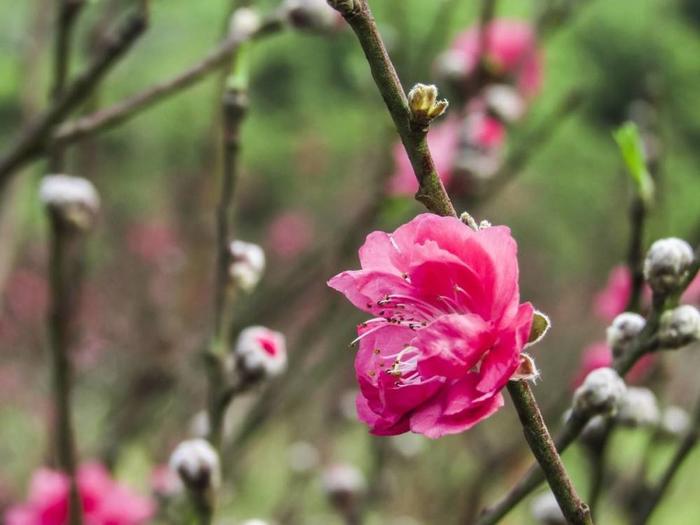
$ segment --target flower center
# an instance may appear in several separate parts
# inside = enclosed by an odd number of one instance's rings
[[[261,337],[258,338],[258,342],[264,352],[271,356],[275,356],[277,353],[277,347],[274,341],[268,338]]]

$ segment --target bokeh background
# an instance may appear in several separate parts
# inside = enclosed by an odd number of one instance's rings
[[[286,333],[291,364],[286,375],[235,401],[230,413],[229,446],[224,462],[230,474],[221,512],[226,523],[253,517],[303,524],[341,523],[323,495],[318,475],[324,465],[342,461],[358,466],[368,478],[367,524],[465,523],[475,499],[483,505],[503,493],[531,461],[510,405],[470,432],[433,442],[418,436],[374,439],[354,417],[353,349],[347,348],[362,317],[324,285],[339,270],[356,266],[358,245],[372,229],[393,229],[423,209],[409,198],[383,195],[385,180],[392,172],[395,133],[354,36],[348,29],[321,35],[289,29],[256,42],[251,50],[250,109],[242,130],[242,173],[236,195],[235,237],[263,245],[269,262],[263,282],[252,294],[237,299],[235,326],[266,325]],[[656,199],[644,241],[672,235],[700,242],[700,3],[694,0],[586,1],[504,1],[497,2],[497,16],[533,21],[544,8],[556,14],[540,37],[544,60],[543,86],[524,118],[509,128],[505,155],[528,141],[525,154],[505,186],[487,197],[457,201],[479,219],[510,225],[519,244],[522,295],[551,316],[553,330],[533,352],[543,377],[534,390],[552,427],[559,427],[583,348],[604,338],[605,323],[594,316],[593,302],[612,268],[625,262],[630,228],[628,213],[633,191],[612,134],[642,99],[653,109],[660,152]],[[130,484],[147,493],[153,467],[165,463],[172,448],[192,431],[193,418],[204,406],[205,376],[200,357],[210,330],[214,259],[214,211],[221,166],[219,95],[223,76],[218,74],[112,130],[69,149],[68,171],[94,181],[103,199],[98,226],[91,236],[81,319],[82,335],[76,353],[76,423],[81,456],[101,459]],[[48,357],[46,349],[47,266],[46,219],[36,196],[42,161],[24,170],[0,196],[0,507],[23,498],[30,473],[48,460]],[[81,111],[106,106],[174,74],[198,60],[223,36],[231,6],[229,1],[154,0],[150,29]],[[0,2],[0,142],[5,150],[30,116],[46,106],[50,71],[51,1]],[[479,1],[372,0],[371,4],[406,89],[418,81],[438,82],[432,63],[458,33],[477,21]],[[688,351],[665,355],[655,387],[661,403],[690,407],[698,394],[698,356]],[[651,523],[689,525],[700,522],[698,453],[687,462]],[[129,2],[94,0],[83,13],[76,38],[74,71],[88,61],[104,31]],[[617,431],[611,451],[618,478],[633,474],[650,435],[647,430]],[[626,523],[615,490],[605,494],[600,524]],[[582,490],[587,484],[586,459],[578,446],[564,456]],[[512,524],[532,523],[527,502],[503,521]],[[663,467],[673,448],[672,441],[656,449],[651,468]],[[260,0],[252,3],[265,13],[279,2]],[[577,102],[558,110],[573,95]]]

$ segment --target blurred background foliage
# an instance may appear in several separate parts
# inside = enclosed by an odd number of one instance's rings
[[[355,39],[349,30],[323,36],[289,30],[254,43],[251,59],[250,110],[243,130],[242,175],[236,197],[236,236],[270,248],[269,226],[281,212],[303,212],[313,233],[311,247],[295,257],[271,255],[264,284],[251,296],[238,300],[239,323],[268,325],[287,333],[292,367],[287,377],[233,406],[233,443],[225,462],[234,475],[225,499],[225,518],[298,516],[296,523],[332,524],[336,518],[322,496],[315,472],[295,473],[289,468],[290,443],[309,442],[319,450],[322,462],[352,461],[371,478],[383,466],[370,498],[369,523],[446,523],[460,523],[474,478],[483,477],[486,503],[508,488],[529,460],[525,448],[499,453],[520,443],[514,413],[509,406],[471,432],[430,443],[419,438],[375,439],[346,412],[353,386],[352,351],[346,347],[360,317],[323,285],[340,268],[354,267],[360,239],[374,228],[391,228],[422,210],[419,204],[396,196],[381,205],[380,213],[358,231],[348,226],[377,192],[377,178],[388,169],[395,133]],[[654,98],[662,148],[657,200],[649,221],[647,241],[669,234],[700,242],[700,74],[700,18],[697,0],[554,1],[572,11],[545,36],[544,87],[524,121],[509,134],[508,148],[517,143],[531,123],[542,122],[571,90],[579,92],[584,103],[556,127],[550,139],[531,148],[525,168],[497,195],[472,210],[477,218],[511,226],[519,242],[522,295],[551,316],[554,330],[534,352],[543,376],[535,391],[552,425],[557,426],[583,346],[603,338],[604,326],[590,313],[593,294],[604,286],[610,268],[624,261],[629,234],[628,209],[632,191],[612,136],[638,98]],[[93,180],[103,199],[101,220],[91,242],[77,381],[77,425],[82,456],[104,458],[124,478],[146,491],[151,467],[164,461],[203,404],[204,376],[198,358],[210,325],[216,187],[221,167],[218,95],[222,76],[214,73],[209,80],[160,104],[114,130],[70,148],[70,171]],[[15,181],[0,213],[9,224],[0,237],[0,505],[20,499],[31,471],[45,460],[47,446],[46,361],[43,328],[46,262],[44,217],[35,194],[43,163],[39,161]],[[206,53],[223,35],[230,1],[154,0],[151,27],[135,49],[110,75],[88,106],[95,108],[113,103],[183,69]],[[7,147],[29,115],[45,105],[50,61],[45,49],[50,22],[42,1],[0,2],[0,136]],[[432,59],[478,17],[479,1],[372,0],[372,5],[405,87],[432,80]],[[699,522],[697,455],[684,468],[652,523],[688,525]],[[698,357],[682,353],[663,357],[670,383],[662,399],[688,407],[696,395]],[[93,53],[95,23],[111,23],[127,2],[93,0],[81,20],[76,41],[76,71]],[[615,437],[613,462],[629,475],[648,438],[643,431],[620,431]],[[498,1],[497,15],[531,20],[551,2]],[[577,448],[565,455],[578,485],[586,487],[585,459]],[[608,504],[599,523],[623,523],[621,515]],[[531,523],[523,505],[503,523]],[[484,472],[479,456],[494,454],[502,459]],[[140,249],[133,233],[137,227],[151,227]],[[265,12],[278,2],[261,0],[253,3]],[[17,321],[17,302],[31,313]],[[662,465],[671,446],[653,461]]]

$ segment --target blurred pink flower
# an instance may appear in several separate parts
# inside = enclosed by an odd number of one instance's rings
[[[5,299],[7,307],[16,320],[23,322],[35,322],[41,320],[46,314],[46,310],[48,306],[48,285],[46,279],[40,274],[32,270],[21,268],[14,271],[8,280],[5,295]]]
[[[480,110],[469,111],[465,119],[449,118],[431,128],[428,134],[428,143],[439,175],[444,185],[449,188],[453,182],[454,165],[461,148],[471,148],[481,151],[493,151],[501,148],[505,140],[505,127],[500,121]],[[414,172],[404,148],[400,141],[394,147],[394,156],[395,170],[390,180],[389,187],[391,193],[397,195],[413,195],[418,189],[418,184]]]
[[[542,57],[537,48],[536,38],[532,26],[522,21],[499,19],[491,22],[486,29],[486,48],[485,59],[490,72],[494,76],[512,81],[522,94],[527,97],[531,97],[537,94],[541,86],[542,80]],[[474,26],[457,36],[451,47],[451,53],[462,60],[465,73],[469,75],[475,71],[480,57],[480,30],[479,26]]]
[[[344,272],[329,280],[329,286],[343,293],[356,307],[376,317],[358,326],[360,347],[354,363],[360,388],[356,403],[359,416],[376,435],[392,435],[412,431],[433,438],[464,431],[498,410],[503,404],[501,390],[520,365],[520,353],[528,339],[534,310],[529,303],[519,304],[517,246],[507,227],[492,227],[474,231],[455,218],[422,214],[390,234],[378,231],[370,234],[359,252],[362,270]]]
[[[700,305],[700,272],[690,284],[681,298],[681,302],[685,304],[689,304]]]
[[[126,233],[126,239],[127,249],[134,255],[138,257],[144,262],[148,264],[157,264],[166,260],[171,257],[179,255],[181,251],[179,238],[176,231],[169,225],[153,221],[131,224]]]
[[[77,476],[77,481],[85,523],[91,525],[138,525],[147,522],[155,511],[155,505],[150,499],[137,495],[115,482],[103,466],[96,463],[89,463],[80,467]],[[63,474],[43,467],[34,473],[30,485],[28,501],[24,504],[12,507],[5,514],[5,525],[64,525],[68,523],[69,479]]]
[[[630,272],[627,266],[620,265],[613,268],[610,273],[605,288],[596,294],[594,301],[594,313],[601,319],[605,321],[612,321],[616,316],[624,311],[630,297],[632,286],[632,280]]]
[[[281,258],[294,258],[306,250],[311,244],[315,234],[313,225],[308,216],[304,213],[300,211],[286,211],[276,216],[269,225],[267,231],[267,244],[271,252]]]
[[[572,388],[574,389],[581,385],[588,374],[594,370],[612,366],[613,362],[612,352],[606,342],[598,342],[590,345],[584,349],[579,367],[572,384]],[[624,378],[626,382],[632,384],[638,384],[644,382],[649,376],[655,366],[656,360],[656,356],[651,354],[647,354],[640,359]]]

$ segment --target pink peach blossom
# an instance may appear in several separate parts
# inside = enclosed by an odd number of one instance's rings
[[[85,525],[139,525],[147,522],[156,510],[154,504],[150,499],[135,494],[112,479],[107,471],[101,464],[89,463],[80,467],[77,476],[77,482]],[[5,513],[5,524],[10,525],[66,525],[68,521],[69,480],[65,474],[44,468],[35,472],[30,483],[29,495],[26,503],[12,507]]]
[[[542,58],[537,46],[536,38],[532,26],[522,21],[498,19],[491,22],[486,29],[486,46],[485,59],[491,73],[496,76],[511,80],[524,96],[529,97],[536,95],[542,84]],[[463,61],[465,72],[469,75],[475,71],[481,54],[480,30],[479,26],[473,26],[457,36],[451,47],[451,52],[460,57]]]
[[[584,349],[577,372],[572,383],[572,388],[575,389],[582,384],[588,374],[592,371],[598,369],[612,366],[613,362],[613,355],[608,345],[604,342],[598,342],[590,345]],[[656,364],[656,356],[651,354],[647,354],[640,359],[625,377],[625,381],[631,384],[637,384],[642,383],[648,378]]]
[[[375,317],[358,327],[360,346],[355,361],[355,369],[360,388],[356,403],[359,418],[377,435],[393,435],[411,431],[433,438],[464,431],[498,410],[503,404],[502,389],[518,368],[522,350],[528,340],[534,310],[529,303],[519,304],[517,246],[507,227],[489,227],[475,232],[456,218],[422,214],[390,234],[379,231],[370,234],[359,252],[361,270],[344,272],[329,280],[329,286],[341,292],[356,306]]]
[[[267,244],[271,252],[281,258],[286,259],[293,258],[299,255],[307,249],[312,243],[314,236],[314,228],[309,218],[305,213],[298,211],[286,211],[276,216],[267,228]]]

